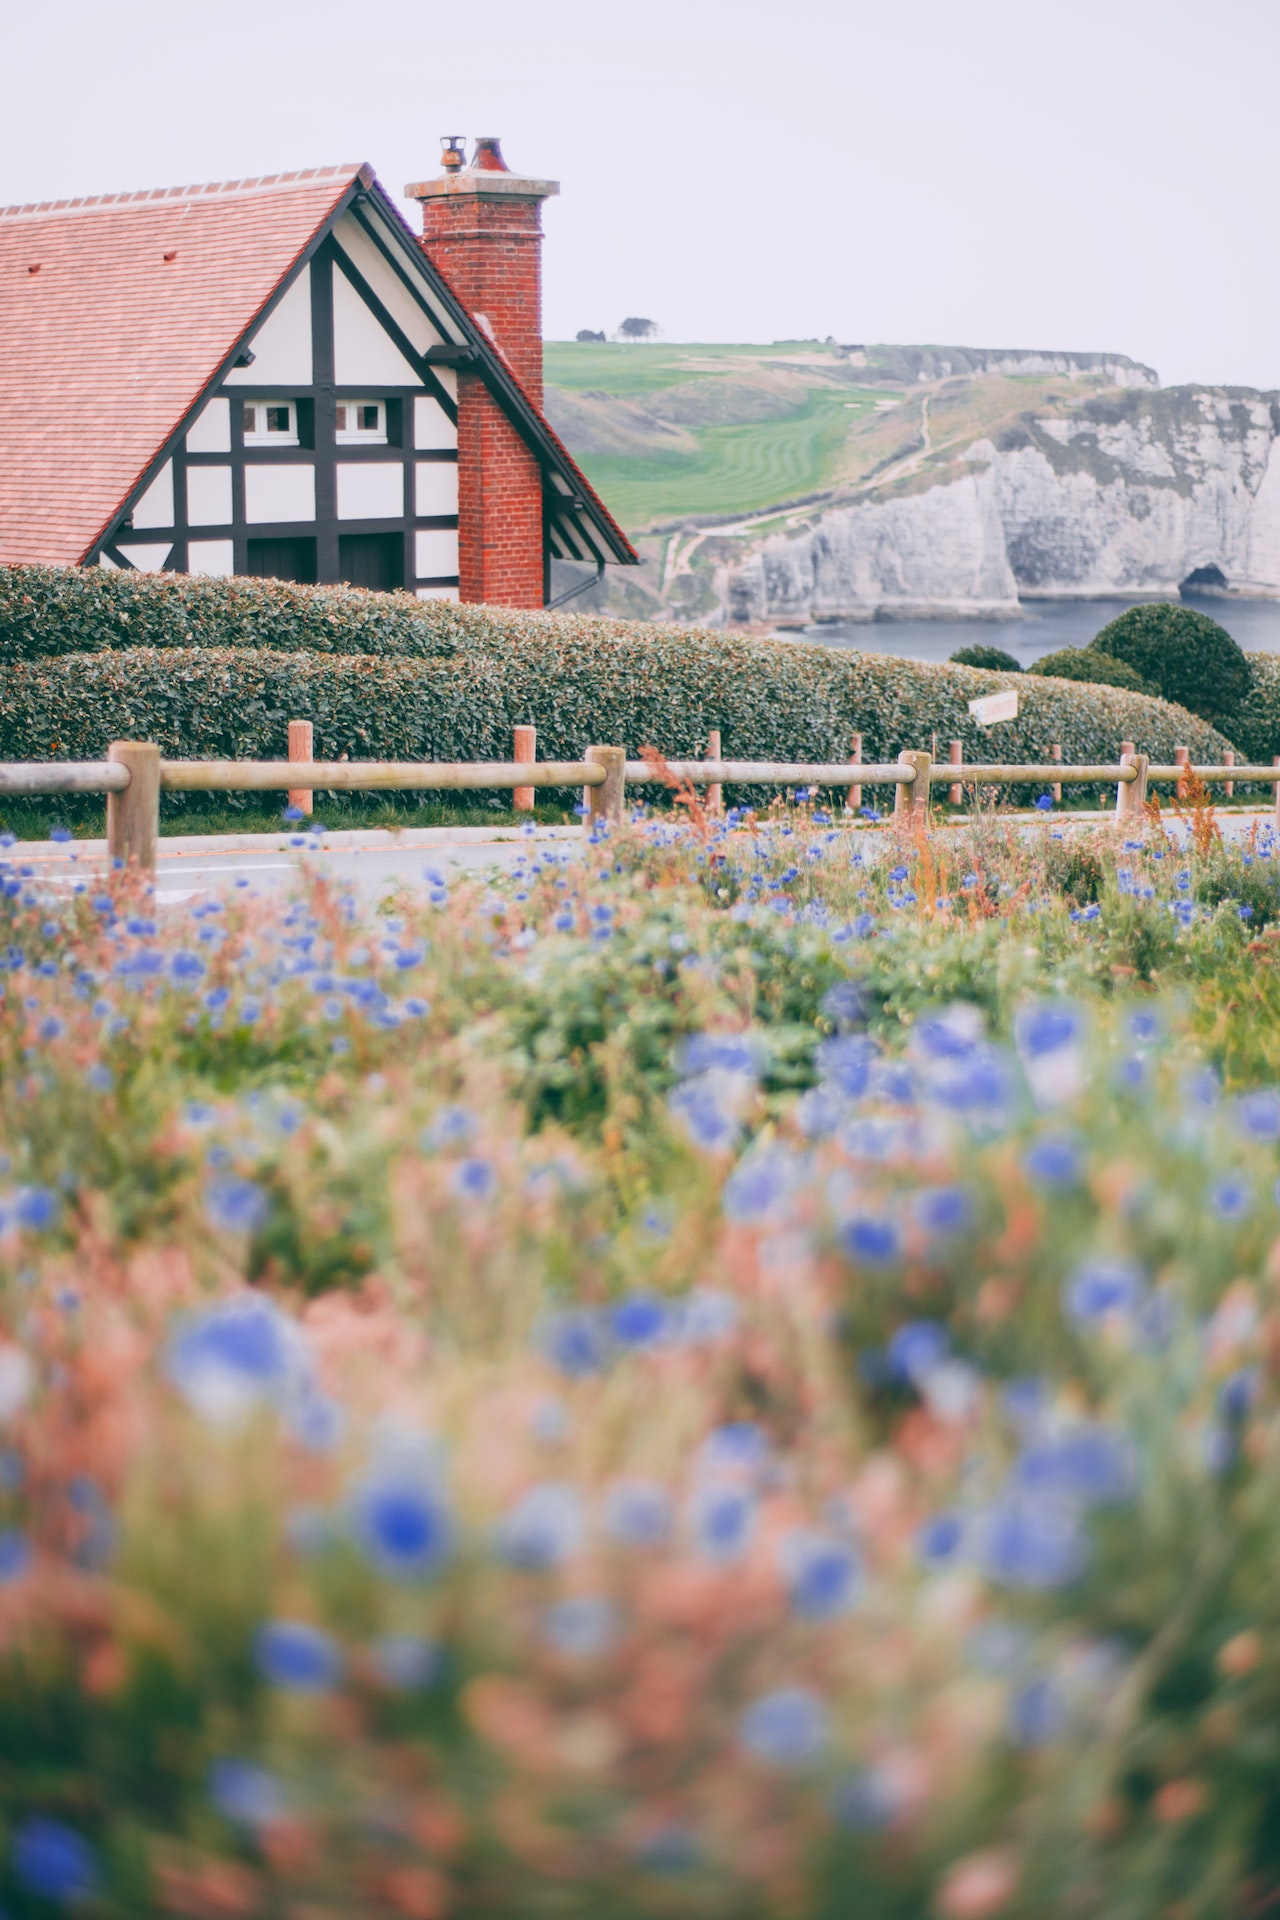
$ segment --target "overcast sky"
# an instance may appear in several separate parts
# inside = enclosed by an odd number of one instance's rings
[[[1280,13],[1276,0],[963,0],[630,0],[480,0],[480,5],[264,0],[235,8],[200,0],[49,0],[5,8],[0,203],[233,177],[342,160],[370,160],[388,189],[437,171],[440,134],[499,134],[512,168],[562,182],[546,213],[545,312],[548,337],[615,325],[627,313],[654,317],[671,340],[722,341],[800,338],[1119,350],[1156,366],[1163,378],[1280,387],[1280,115],[1274,101]]]

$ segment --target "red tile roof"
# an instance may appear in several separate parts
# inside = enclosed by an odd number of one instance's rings
[[[0,209],[0,560],[73,564],[83,559],[178,423],[361,171],[356,164],[208,185]]]

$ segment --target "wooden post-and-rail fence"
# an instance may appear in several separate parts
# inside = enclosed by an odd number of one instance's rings
[[[929,751],[903,751],[895,762],[864,763],[861,735],[854,735],[848,760],[815,764],[722,759],[719,730],[709,732],[706,758],[668,761],[657,771],[647,760],[629,761],[621,745],[591,745],[580,761],[538,762],[534,727],[515,728],[513,761],[476,763],[315,761],[311,722],[289,722],[289,759],[281,761],[188,761],[164,759],[153,742],[116,742],[104,762],[0,763],[0,795],[106,794],[108,856],[148,872],[155,872],[161,791],[271,791],[287,793],[291,807],[309,814],[314,791],[471,791],[510,788],[516,810],[531,811],[538,788],[584,788],[587,828],[622,823],[628,786],[661,784],[670,776],[706,789],[709,811],[719,812],[723,785],[847,789],[846,810],[861,808],[864,787],[894,787],[894,815],[926,817],[934,785],[947,784],[953,805],[965,786],[1046,784],[1059,799],[1064,786],[1115,782],[1117,820],[1140,817],[1151,784],[1172,784],[1181,798],[1190,773],[1234,792],[1235,781],[1272,786],[1280,821],[1280,756],[1269,766],[1236,765],[1230,753],[1224,765],[1191,766],[1188,750],[1178,747],[1172,765],[1154,765],[1125,741],[1116,764],[1064,765],[1058,746],[1047,763],[963,763],[959,743],[951,742],[947,762],[935,763]]]

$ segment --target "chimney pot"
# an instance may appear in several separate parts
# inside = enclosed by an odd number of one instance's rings
[[[472,159],[472,168],[477,171],[508,172],[509,170],[501,152],[499,137],[478,137]]]
[[[465,164],[464,136],[445,136],[441,138],[442,156],[442,164],[446,173],[455,173],[461,170]]]

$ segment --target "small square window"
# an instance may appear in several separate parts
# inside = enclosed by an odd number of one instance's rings
[[[297,407],[294,401],[273,401],[245,402],[242,416],[245,446],[280,445],[296,446],[298,442]]]
[[[337,405],[335,416],[336,439],[342,444],[386,444],[386,405],[383,401],[358,400],[342,402]]]

